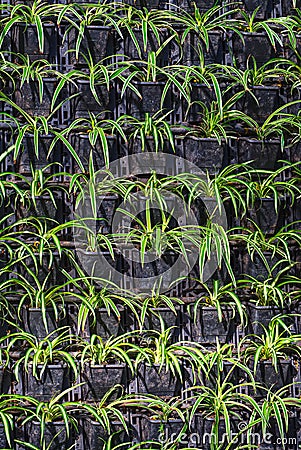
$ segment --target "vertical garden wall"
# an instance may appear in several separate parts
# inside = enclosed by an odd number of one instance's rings
[[[297,0],[240,1],[139,0],[126,2],[49,0],[0,0],[0,312],[0,449],[165,449],[235,450],[239,449],[294,450],[301,446],[300,360],[301,162],[300,130],[301,54],[301,10]]]

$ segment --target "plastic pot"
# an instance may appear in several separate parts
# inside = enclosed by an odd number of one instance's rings
[[[24,205],[21,203],[17,205],[17,212],[16,210],[17,217],[24,218],[31,216],[38,217],[46,217],[51,219],[56,220],[62,219],[62,197],[55,196],[55,205],[52,200],[49,196],[39,196],[35,198],[36,204],[35,206],[30,199],[30,203],[31,202],[30,206]]]
[[[128,381],[127,369],[125,364],[90,365],[87,364],[84,371],[80,374],[81,382],[87,383],[81,386],[82,398],[83,401],[100,401],[109,390],[117,384],[122,386],[126,389]],[[122,394],[120,387],[110,397],[110,399],[115,399]]]
[[[42,59],[45,59],[52,64],[57,63],[59,42],[57,29],[54,25],[43,23],[44,43],[44,48],[43,53],[40,54],[37,27],[34,25],[22,25],[18,24],[13,28],[12,37],[12,48],[14,52],[28,55],[31,61]]]
[[[248,60],[253,57],[255,58],[258,67],[263,65],[271,59],[281,55],[279,48],[275,51],[268,37],[265,33],[257,33],[241,32],[244,39],[244,43],[238,35],[234,34],[232,39],[232,43],[233,59],[237,66],[241,69],[246,69],[247,67]]]
[[[65,325],[65,319],[61,318],[56,322],[54,311],[50,308],[46,308],[45,312],[46,316],[47,330],[45,327],[42,314],[42,310],[39,308],[30,308],[23,307],[23,311],[22,314],[24,322],[24,327],[25,331],[30,333],[40,339],[44,339],[48,334],[57,329]]]
[[[43,78],[43,93],[42,102],[40,102],[39,90],[39,86],[37,81],[31,81],[24,83],[22,87],[17,83],[17,86],[13,93],[13,99],[16,104],[26,112],[32,116],[49,116],[51,112],[51,104],[54,93],[56,88],[57,88],[58,80],[54,78]],[[57,106],[63,98],[67,98],[66,90],[62,90],[59,98],[54,106]],[[16,115],[18,116],[20,112],[16,111]]]
[[[184,151],[184,155],[185,159],[199,167],[199,168],[212,175],[220,171],[222,167],[227,164],[227,145],[223,140],[220,145],[217,140],[213,138],[199,138],[191,136],[187,136],[182,138],[182,143]],[[177,145],[180,143],[180,139],[177,139],[176,143]]]
[[[142,441],[161,441],[159,442],[169,441],[173,442],[179,435],[184,426],[184,422],[179,419],[174,419],[172,418],[166,421],[162,421],[157,419],[153,419],[147,416],[143,415],[140,420],[141,433],[140,437]]]
[[[46,443],[46,448],[51,442],[51,449],[56,450],[66,450],[70,448],[74,442],[74,439],[72,439],[72,433],[68,438],[64,422],[55,422],[49,423],[49,422],[45,424],[44,434],[44,438]],[[41,423],[33,421],[27,423],[26,428],[27,442],[40,448],[41,428]]]
[[[285,103],[284,102],[279,87],[275,86],[253,86],[249,88],[251,92],[246,92],[242,98],[237,102],[237,109],[243,112],[248,115],[261,124],[278,108]],[[253,95],[257,98],[257,103],[253,96]]]
[[[48,365],[43,374],[40,380],[35,378],[32,373],[32,367],[29,368],[29,372],[24,374],[24,395],[31,396],[41,401],[48,401],[54,396],[59,394],[66,389],[70,387],[71,380],[70,379],[70,373],[69,368],[61,364],[55,365]],[[41,365],[38,369],[38,374],[42,367]]]
[[[233,319],[233,310],[230,308],[222,307],[222,321],[220,322],[218,318],[218,314],[216,308],[212,307],[197,307],[196,320],[191,319],[190,330],[188,330],[188,335],[190,340],[196,342],[210,344],[215,344],[218,337],[220,343],[225,343],[230,341],[233,337],[236,330],[237,320],[235,315]],[[190,312],[193,314],[193,307]]]
[[[157,52],[160,46],[153,32],[149,31],[147,36],[148,42],[147,41],[146,51],[144,51],[144,44],[142,31],[137,29],[133,29],[132,31],[137,41],[140,50],[141,56],[140,56],[138,51],[130,34],[126,33],[124,37],[124,54],[131,60],[142,60],[147,61],[149,52]],[[163,67],[169,65],[169,54],[170,56],[171,43],[169,43],[157,54],[156,65],[159,67]],[[161,29],[157,29],[162,43],[164,43],[168,39],[169,35],[168,30],[160,28]]]
[[[258,254],[254,254],[252,259],[250,255],[246,250],[242,255],[242,273],[247,274],[255,278],[260,281],[263,281],[269,277],[269,271],[262,259]],[[272,254],[268,252],[263,252],[264,256],[267,262],[269,269],[271,269],[277,263],[282,259],[278,256],[272,256]],[[273,271],[274,276],[282,268],[282,265],[279,264]]]
[[[76,134],[71,137],[71,141],[74,149],[86,171],[88,171],[89,165],[90,154],[92,153],[95,171],[103,169],[105,165],[105,160],[104,156],[103,149],[100,139],[98,138],[94,146],[92,147],[87,134]],[[118,146],[117,137],[115,136],[106,135],[107,142],[108,146],[109,159],[110,163],[118,158]],[[74,172],[81,172],[81,170],[78,166],[76,161],[74,161]]]
[[[150,366],[146,364],[140,364],[138,368],[136,379],[137,383],[137,388],[139,393],[145,393],[159,396],[164,397],[172,397],[180,395],[181,389],[181,382],[178,377],[174,377],[170,371],[165,372],[167,371],[164,365],[161,370],[159,365]]]
[[[117,336],[123,334],[125,331],[126,315],[126,311],[122,306],[118,307],[120,313],[120,317],[117,317],[112,311],[110,315],[105,308],[98,309],[94,311],[96,316],[96,320],[95,324],[92,324],[92,318],[89,325],[90,330],[90,334],[96,334],[104,339],[108,339],[111,336]]]
[[[42,169],[52,162],[61,162],[61,151],[60,144],[56,145],[56,149],[52,152],[51,156],[47,158],[48,151],[53,139],[52,135],[39,135],[38,157],[36,154],[34,144],[34,138],[32,134],[28,134],[24,136],[24,137],[22,142],[23,146],[17,158],[16,164],[15,171],[21,174],[31,174],[31,165],[35,170]],[[45,174],[51,173],[51,166],[47,170],[43,170]]]
[[[104,429],[100,423],[89,419],[84,420],[83,426],[84,448],[86,450],[105,450],[105,443],[108,439],[110,437],[108,433]],[[120,422],[112,422],[110,423],[111,431],[110,435],[114,438],[111,441],[114,447],[115,446],[122,444],[126,442],[130,442],[134,434],[135,434],[133,429],[128,423],[127,425],[129,429],[129,434],[126,433],[123,426]]]
[[[274,306],[260,306],[250,302],[247,306],[248,312],[248,327],[247,329],[249,334],[254,334],[260,336],[263,334],[263,325],[267,329],[271,320],[276,316],[285,313],[280,307]]]
[[[113,90],[109,93],[106,86],[104,84],[96,85],[95,88],[98,98],[98,102],[94,97],[90,88],[89,80],[77,80],[77,90],[75,91],[73,86],[71,90],[71,94],[77,93],[78,95],[73,98],[70,102],[70,119],[73,120],[79,118],[89,118],[89,113],[96,115],[103,113],[103,117],[107,116],[108,112],[106,111],[110,111],[112,112],[115,106],[114,94],[115,90]]]
[[[251,229],[255,228],[252,223],[247,220],[250,219],[257,224],[260,229],[264,234],[268,235],[272,235],[276,233],[280,228],[284,226],[284,222],[286,217],[286,211],[284,198],[280,200],[280,204],[278,208],[278,212],[275,211],[274,200],[273,198],[261,198],[256,200],[254,208],[249,208],[248,211],[247,218],[242,220],[242,223],[246,222],[247,228]]]
[[[243,138],[239,138],[237,144],[238,146],[237,150],[238,154],[238,163],[241,163],[253,160],[252,166],[258,169],[271,170],[275,170],[280,166],[277,162],[281,157],[281,148],[279,140],[270,140],[262,141],[255,139]]]
[[[89,61],[90,56],[94,63],[98,63],[105,58],[115,53],[114,48],[114,31],[109,27],[103,26],[89,25],[85,27],[84,34],[79,49],[79,57],[77,61],[75,53],[70,52],[70,64],[75,65],[87,65],[85,58]],[[79,31],[72,27],[68,33],[68,49],[76,49],[76,42],[78,38]],[[108,60],[103,62],[106,65],[109,60]]]
[[[279,360],[279,363],[277,365],[277,372],[271,361],[260,361],[257,367],[255,375],[255,381],[266,389],[257,388],[254,394],[254,398],[265,398],[267,394],[267,389],[275,392],[282,388],[282,387],[290,385],[293,381],[294,376],[296,376],[296,370],[292,364],[291,360]],[[253,361],[249,361],[248,365],[252,370],[253,366]]]
[[[197,34],[193,32],[189,32],[184,42],[182,47],[183,57],[183,64],[189,66],[200,65],[200,58],[199,54],[201,53],[204,58],[205,64],[222,64],[224,60],[224,42],[223,37],[221,32],[217,31],[208,31],[209,41],[209,48],[207,49],[203,41]]]
[[[147,112],[152,115],[161,110],[161,100],[164,89],[166,85],[166,82],[133,82],[133,84],[140,93],[141,97],[138,97],[136,93],[128,89],[127,94],[127,113],[139,119],[144,119]],[[171,99],[170,92],[166,94],[165,99],[163,105],[163,109],[167,111],[171,109]]]
[[[190,0],[177,0],[173,3],[179,8],[184,9],[190,11],[194,11],[194,4],[201,12],[205,12],[209,10],[218,3],[217,2],[216,0],[198,0],[194,1]]]
[[[202,107],[198,104],[194,102],[201,102],[205,104],[209,109],[211,103],[216,100],[215,93],[213,87],[209,88],[205,84],[193,83],[191,91],[191,104],[189,107],[185,99],[183,99],[183,112],[185,115],[185,121],[192,123],[198,123],[202,114]]]

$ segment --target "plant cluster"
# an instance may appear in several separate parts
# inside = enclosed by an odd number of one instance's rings
[[[24,447],[43,450],[79,448],[83,450],[203,448],[209,450],[259,449],[267,432],[283,443],[276,448],[297,448],[298,417],[301,408],[298,393],[301,331],[300,326],[301,169],[300,146],[300,10],[294,1],[281,0],[282,16],[276,7],[269,11],[268,1],[255,8],[252,1],[202,1],[59,1],[33,0],[0,2],[0,345],[1,379],[0,400],[0,446],[12,450]],[[145,152],[155,156],[175,155],[199,167],[203,174],[180,168],[165,176],[153,170],[146,176],[113,174],[110,164],[120,158]],[[122,275],[157,276],[158,282],[145,294],[132,289],[122,289],[110,279],[103,279],[96,265],[99,252]],[[179,258],[188,264],[193,255],[197,255],[191,275],[180,278],[162,294],[163,270]],[[174,197],[185,205],[185,214],[196,217],[195,225],[179,223],[173,217]],[[204,279],[206,264],[214,259],[217,269],[209,280]],[[147,206],[138,215],[130,206],[138,199]],[[138,257],[130,265],[120,256],[123,250]],[[123,216],[122,227],[113,226],[114,213]],[[148,262],[150,253],[160,264]]]

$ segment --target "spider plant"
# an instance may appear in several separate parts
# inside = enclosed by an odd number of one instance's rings
[[[182,173],[178,175],[174,178],[188,190],[188,201],[189,207],[197,198],[211,198],[215,199],[217,204],[219,213],[221,214],[224,203],[229,200],[233,208],[236,217],[245,215],[247,210],[247,204],[245,198],[246,193],[250,192],[250,167],[247,163],[246,163],[228,165],[213,177],[210,177],[208,173],[203,177],[193,174]]]
[[[276,372],[278,372],[280,361],[285,360],[293,356],[300,356],[301,352],[299,344],[301,338],[300,335],[292,334],[281,318],[275,316],[269,323],[268,328],[261,324],[263,333],[261,336],[252,334],[244,336],[239,345],[238,350],[243,360],[247,363],[252,359],[254,362],[254,374],[258,369],[259,363],[262,361],[271,361]]]
[[[140,347],[129,341],[140,333],[137,330],[132,332],[129,332],[116,337],[111,335],[106,341],[100,336],[93,334],[89,341],[82,339],[79,341],[80,355],[80,364],[83,371],[87,362],[92,365],[101,365],[125,363],[132,373],[134,373],[134,368],[133,361],[129,356],[129,349],[135,356],[135,353],[143,352]]]
[[[15,25],[22,25],[26,27],[31,26],[35,26],[37,30],[39,49],[40,53],[43,53],[44,47],[44,26],[48,23],[54,23],[53,21],[58,15],[63,5],[55,4],[57,5],[52,5],[42,0],[34,0],[29,4],[23,3],[19,3],[12,5],[8,8],[9,14],[1,20],[2,30],[0,36],[0,47],[2,44],[4,38]]]
[[[27,272],[25,276],[20,273],[12,272],[15,276],[12,280],[8,280],[7,284],[12,284],[20,298],[17,310],[19,318],[21,319],[23,307],[25,306],[41,310],[42,318],[46,330],[48,333],[47,312],[47,308],[51,308],[54,314],[55,320],[58,321],[61,313],[61,309],[64,305],[64,300],[67,292],[64,289],[67,283],[60,285],[53,285],[49,287],[49,280],[51,275],[50,271],[43,280],[40,280],[39,274],[37,274],[32,270],[25,263],[24,266]]]
[[[165,10],[149,10],[146,8],[139,9],[134,7],[125,5],[124,10],[124,15],[119,22],[120,30],[125,29],[132,40],[138,53],[140,59],[142,59],[142,53],[139,42],[135,33],[136,32],[141,30],[143,42],[143,51],[147,52],[150,36],[153,36],[158,46],[157,53],[159,53],[173,38],[177,37],[177,33],[174,28],[173,21],[174,16],[172,12]],[[168,30],[169,35],[166,39],[166,35],[162,35],[161,30],[163,29]]]
[[[211,418],[212,422],[211,434],[216,438],[210,441],[210,449],[213,450],[222,442],[221,430],[219,428],[220,422],[224,421],[226,432],[226,436],[229,436],[231,441],[231,420],[236,419],[241,420],[243,412],[250,416],[255,410],[261,418],[261,412],[260,407],[254,399],[250,396],[241,392],[241,386],[249,386],[253,383],[243,383],[236,385],[228,381],[232,373],[231,370],[223,379],[217,378],[216,383],[214,387],[210,387],[202,385],[189,388],[185,392],[192,392],[191,400],[192,404],[189,416],[189,422],[191,425],[194,415],[199,411],[205,420]],[[228,440],[226,444],[230,442]]]
[[[78,421],[74,413],[77,413],[81,408],[80,402],[62,401],[67,394],[78,387],[82,385],[82,383],[69,387],[69,388],[54,396],[47,402],[38,400],[33,397],[27,396],[27,400],[33,409],[34,417],[40,422],[41,438],[40,442],[42,443],[44,438],[47,425],[53,422],[63,421],[67,437],[70,435],[71,427],[78,431]],[[29,422],[29,418],[25,418],[23,425]]]
[[[75,260],[71,255],[70,260],[76,271],[78,277],[74,278],[63,268],[62,272],[71,285],[69,294],[80,303],[78,314],[78,332],[83,331],[88,319],[92,318],[92,325],[95,325],[96,321],[96,313],[98,309],[103,308],[106,310],[109,316],[113,313],[120,321],[120,312],[118,305],[127,306],[137,317],[138,311],[137,306],[138,306],[137,302],[132,298],[130,296],[119,294],[114,284],[109,282],[109,280],[101,280],[95,276],[87,277],[80,265]],[[106,282],[106,287],[99,289],[98,284],[96,284],[99,282]]]
[[[125,127],[129,135],[129,141],[139,138],[141,141],[141,147],[142,151],[146,151],[148,139],[153,139],[154,144],[154,148],[156,152],[164,148],[164,143],[166,140],[175,153],[175,148],[173,132],[170,124],[165,119],[169,116],[170,112],[164,114],[160,111],[159,111],[152,115],[146,112],[144,120],[140,120],[132,116],[124,115],[119,118],[121,126]]]
[[[176,307],[185,303],[179,298],[170,296],[160,292],[160,283],[159,286],[155,286],[152,290],[152,295],[144,297],[138,296],[136,299],[141,308],[139,315],[139,320],[141,329],[145,321],[146,316],[151,313],[151,314],[158,315],[162,328],[162,318],[159,311],[155,311],[159,308],[167,308],[171,311],[176,315],[177,315]]]
[[[182,10],[176,12],[176,22],[184,26],[184,31],[181,37],[181,43],[183,44],[189,33],[194,32],[203,42],[207,51],[209,50],[210,40],[210,31],[217,30],[228,32],[230,31],[237,32],[237,28],[239,24],[237,20],[231,19],[231,15],[236,13],[238,9],[230,9],[225,12],[223,6],[215,6],[204,12],[200,11],[196,4],[194,4],[194,11],[192,14],[186,11]]]
[[[9,154],[13,152],[13,159],[15,163],[22,150],[22,146],[25,138],[29,136],[33,138],[35,156],[39,159],[40,151],[40,140],[44,135],[62,136],[59,132],[49,125],[52,117],[62,104],[56,106],[49,116],[32,116],[19,106],[3,93],[0,96],[3,101],[15,109],[19,113],[22,118],[22,122],[16,119],[12,116],[10,116],[13,120],[15,127],[14,132],[11,139],[12,143],[0,156],[0,162],[6,159]],[[53,148],[53,144],[49,151],[48,157]]]
[[[121,66],[120,71],[124,67],[125,72],[119,76],[122,88],[121,91],[121,98],[129,87],[140,99],[141,95],[137,87],[137,83],[142,82],[152,83],[163,82],[165,83],[161,98],[161,105],[160,109],[163,110],[163,105],[171,86],[174,86],[175,88],[186,100],[189,104],[189,96],[181,81],[177,75],[178,71],[177,66],[171,66],[159,67],[157,64],[157,53],[153,51],[149,52],[147,61],[126,61],[117,63]]]
[[[67,176],[67,172],[55,172],[50,175],[48,173],[50,168],[62,165],[58,163],[51,163],[40,169],[35,169],[31,166],[31,176],[29,177],[18,175],[16,176],[22,184],[22,190],[18,189],[17,194],[15,197],[15,206],[19,202],[30,207],[31,202],[36,209],[37,207],[37,199],[44,196],[49,197],[55,207],[57,206],[54,193],[60,191],[68,195],[68,189],[62,185],[58,185],[57,178],[61,176]]]
[[[280,139],[281,149],[283,150],[286,144],[287,136],[291,135],[298,134],[300,130],[300,121],[298,117],[294,114],[287,112],[287,108],[294,105],[300,104],[300,100],[296,100],[281,106],[271,113],[261,126],[251,119],[249,123],[251,135],[252,135],[257,139],[262,141],[263,143],[269,139],[278,138]]]
[[[281,440],[283,443],[287,440],[286,433],[288,433],[290,424],[290,414],[294,407],[298,406],[298,399],[294,398],[289,395],[289,389],[290,385],[283,387],[276,392],[271,391],[273,390],[268,390],[267,394],[262,403],[261,408],[261,414],[262,420],[259,421],[259,426],[261,426],[262,434],[264,436],[268,433],[271,425],[271,421],[275,421],[280,434]]]
[[[244,70],[234,67],[226,65],[222,67],[222,72],[228,77],[229,81],[232,80],[234,86],[241,87],[252,95],[256,99],[256,98],[252,92],[252,87],[257,86],[271,86],[269,85],[281,86],[285,83],[292,84],[297,78],[294,73],[295,63],[285,58],[273,58],[262,65],[258,66],[256,59],[253,57],[248,60],[246,69]]]
[[[45,338],[40,340],[35,336],[29,333],[22,331],[10,334],[7,348],[9,352],[12,349],[25,347],[20,356],[13,366],[14,373],[18,382],[19,380],[22,367],[27,374],[31,368],[32,375],[38,380],[41,380],[46,369],[49,364],[54,364],[60,362],[65,362],[71,369],[76,379],[77,373],[77,369],[76,362],[67,349],[67,347],[71,345],[72,338],[68,327],[63,327],[48,334]]]
[[[96,2],[91,4],[73,4],[63,7],[58,16],[57,21],[58,25],[66,21],[69,25],[66,29],[63,40],[64,41],[72,29],[76,30],[77,34],[75,46],[75,51],[76,59],[79,59],[81,45],[84,38],[87,27],[93,25],[110,27],[118,33],[121,38],[123,37],[120,27],[118,12],[123,9],[122,6],[118,7],[114,2],[101,4]]]
[[[296,198],[300,197],[300,190],[298,186],[298,180],[294,177],[284,181],[281,180],[281,174],[285,173],[288,169],[298,169],[298,164],[292,164],[286,161],[279,161],[285,165],[274,171],[262,170],[259,169],[250,171],[250,175],[255,175],[258,179],[254,179],[248,183],[249,190],[246,193],[246,201],[249,207],[253,208],[256,201],[268,198],[274,199],[274,205],[275,211],[277,214],[282,199],[287,198],[290,202],[290,206],[294,205]]]
[[[227,100],[223,99],[219,92],[219,98],[213,101],[208,105],[200,101],[193,102],[198,105],[200,109],[198,123],[194,126],[189,127],[186,136],[190,136],[190,135],[202,138],[216,138],[220,145],[223,140],[227,141],[231,138],[235,138],[237,134],[235,126],[239,121],[245,126],[254,127],[254,120],[244,113],[234,108],[237,101],[241,98],[243,94],[242,92],[238,92],[228,99]]]
[[[51,104],[53,108],[65,83],[65,76],[53,68],[53,66],[45,59],[40,59],[33,61],[31,61],[28,55],[24,55],[20,53],[11,53],[10,56],[15,61],[6,63],[11,72],[12,77],[19,80],[19,89],[21,90],[24,85],[34,81],[38,84],[39,100],[41,104],[43,103],[44,83],[44,78],[53,78],[58,80],[58,84],[53,94],[52,102]]]
[[[218,314],[218,318],[221,323],[223,316],[223,308],[230,308],[233,312],[233,317],[238,313],[240,319],[240,323],[244,324],[246,320],[246,312],[244,306],[235,291],[234,283],[229,283],[225,285],[220,285],[220,280],[212,280],[212,289],[207,283],[203,283],[199,280],[195,280],[205,291],[205,293],[199,297],[196,301],[193,306],[193,314],[194,320],[197,320],[197,310],[201,307],[211,307],[216,308]]]
[[[262,281],[255,278],[255,277],[248,275],[248,277],[244,279],[238,281],[238,285],[243,288],[248,289],[251,296],[250,302],[258,306],[275,306],[282,309],[289,306],[291,298],[290,293],[285,290],[285,288],[290,282],[290,278],[283,277],[283,274],[289,269],[286,267],[280,270],[275,276],[270,276]]]
[[[257,21],[256,18],[258,12],[261,6],[255,8],[253,12],[249,13],[241,9],[239,11],[241,17],[236,24],[236,28],[235,30],[244,43],[244,38],[240,31],[251,33],[265,32],[272,46],[276,49],[276,42],[282,47],[282,41],[281,37],[274,28],[275,20],[273,19],[269,19],[262,21]],[[282,21],[284,25],[286,21]]]
[[[15,394],[14,395],[8,394],[10,395],[1,394],[0,399],[0,418],[3,425],[5,436],[8,444],[11,446],[13,445],[12,438],[11,434],[14,428],[14,414],[18,414],[21,420],[23,420],[27,417],[29,420],[33,418],[33,414],[28,405],[24,396]]]
[[[124,132],[120,118],[116,120],[107,119],[103,119],[101,114],[95,115],[89,111],[89,118],[78,118],[73,121],[58,134],[54,142],[52,147],[54,147],[56,142],[62,138],[69,139],[70,134],[79,132],[80,133],[88,136],[89,142],[92,148],[94,148],[97,142],[100,142],[104,157],[105,167],[108,168],[110,161],[109,148],[107,138],[108,135],[114,135],[116,132],[126,143],[127,138]],[[74,148],[72,148],[71,154],[75,154]],[[71,144],[70,143],[69,149],[70,151]]]
[[[258,255],[264,264],[268,272],[272,276],[273,271],[284,263],[286,271],[294,265],[288,244],[291,241],[298,243],[300,242],[300,235],[299,231],[294,229],[294,224],[286,225],[277,232],[271,236],[267,236],[254,221],[250,220],[249,221],[253,228],[236,227],[230,230],[229,231],[229,239],[246,244],[247,251],[253,260],[255,255]],[[280,259],[271,268],[266,258],[266,253],[271,253],[272,258],[276,257]]]
[[[145,334],[143,339],[140,343],[140,349],[138,355],[135,348],[135,367],[137,368],[139,364],[144,363],[150,366],[156,365],[159,366],[159,373],[165,369],[165,372],[171,372],[174,377],[178,376],[182,382],[183,379],[181,364],[184,361],[192,367],[198,367],[202,362],[204,349],[199,344],[186,341],[181,341],[174,343],[172,343],[171,335],[173,326],[164,330],[163,326],[160,332],[153,330]],[[129,352],[130,355],[131,350]]]
[[[111,400],[112,395],[123,386],[116,385],[107,391],[100,401],[94,404],[89,404],[85,403],[81,405],[82,411],[87,413],[102,426],[107,433],[112,437],[112,421],[116,420],[121,423],[122,426],[125,431],[128,432],[128,427],[124,417],[122,413],[121,408],[126,405],[126,401],[123,396],[115,400]],[[111,448],[108,444],[108,450]],[[109,438],[108,443],[111,442]]]

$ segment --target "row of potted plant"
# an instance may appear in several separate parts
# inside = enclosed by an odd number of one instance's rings
[[[294,35],[300,31],[300,19],[299,14],[263,20],[259,12],[260,6],[251,11],[241,10],[239,2],[223,6],[212,6],[208,11],[202,11],[195,4],[193,13],[177,8],[173,10],[140,9],[125,3],[83,4],[48,4],[39,0],[33,0],[30,4],[2,5],[6,13],[1,20],[2,30],[0,37],[0,45],[7,49],[11,38],[12,45],[16,44],[34,60],[37,55],[36,47],[45,58],[54,61],[57,53],[57,47],[65,41],[75,50],[70,62],[80,61],[79,54],[88,50],[99,59],[113,53],[109,31],[114,30],[117,36],[125,40],[128,46],[136,50],[140,57],[148,50],[162,51],[173,40],[180,46],[183,42],[187,52],[191,45],[203,53],[210,53],[209,37],[212,38],[215,56],[223,56],[217,48],[223,44],[218,35],[209,33],[216,32],[234,33],[234,52],[241,53],[242,44],[253,47],[255,53],[254,41],[259,42],[268,49],[268,53],[261,57],[265,59],[275,55],[276,45],[282,46],[280,35],[288,36],[291,47],[296,48],[296,39]],[[253,43],[246,43],[249,34],[253,34]],[[58,31],[66,29],[62,37]],[[100,47],[99,41],[107,44]]]

